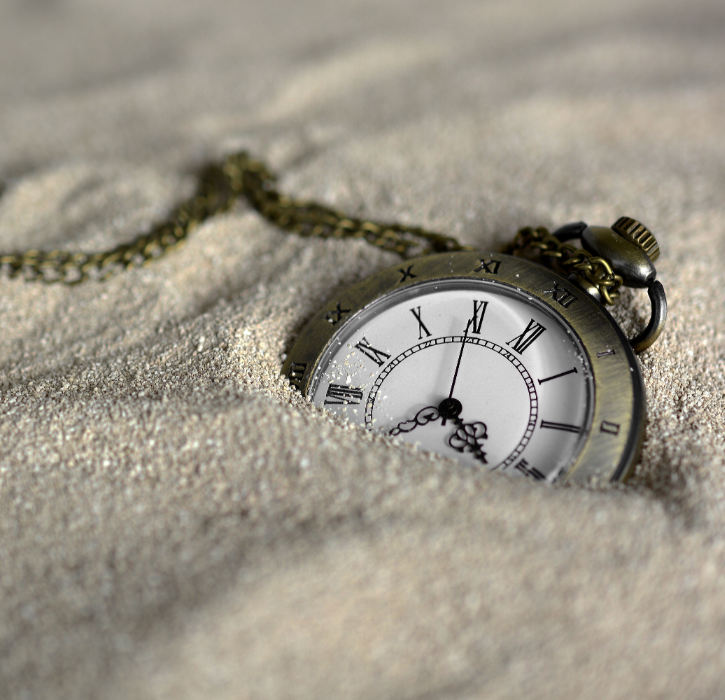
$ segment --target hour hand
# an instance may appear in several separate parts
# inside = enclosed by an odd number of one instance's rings
[[[437,408],[433,406],[428,406],[419,410],[413,419],[400,422],[400,423],[389,431],[389,435],[396,436],[402,433],[410,432],[416,428],[441,419],[444,426],[447,420],[456,420],[462,410],[462,404],[456,399],[449,398],[442,401]]]
[[[402,422],[389,431],[389,435],[396,436],[402,433],[410,432],[416,428],[438,420],[441,416],[439,409],[432,406],[428,406],[418,411],[413,419]]]

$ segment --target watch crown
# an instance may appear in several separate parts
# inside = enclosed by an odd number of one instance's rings
[[[624,238],[637,246],[646,253],[650,260],[654,261],[658,258],[660,253],[659,246],[652,232],[645,226],[636,220],[629,217],[621,217],[610,227],[617,233]]]

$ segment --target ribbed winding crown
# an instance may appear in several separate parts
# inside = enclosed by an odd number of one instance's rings
[[[621,236],[641,248],[653,262],[658,258],[660,253],[658,244],[652,232],[645,226],[636,220],[628,217],[621,217],[610,227]]]

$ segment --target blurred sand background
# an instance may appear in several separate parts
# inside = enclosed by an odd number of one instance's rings
[[[35,247],[98,250],[130,238],[159,219],[192,190],[198,165],[244,146],[279,171],[283,189],[368,217],[425,225],[486,249],[499,249],[522,224],[554,226],[574,219],[609,225],[622,213],[644,220],[660,240],[659,275],[669,293],[670,317],[665,336],[641,359],[651,416],[641,464],[627,486],[601,491],[543,486],[468,469],[339,423],[305,402],[279,378],[281,359],[299,328],[336,290],[396,261],[360,242],[301,240],[273,228],[244,206],[203,226],[182,249],[146,268],[73,288],[0,280],[0,698],[22,699],[451,698],[703,698],[725,697],[725,6],[720,0],[500,1],[325,0],[260,2],[223,0],[3,0],[0,11],[0,251]],[[646,295],[629,293],[616,315],[629,334],[649,316]]]

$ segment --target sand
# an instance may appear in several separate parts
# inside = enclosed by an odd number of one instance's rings
[[[148,267],[70,288],[0,278],[0,697],[9,699],[456,698],[712,698],[725,695],[725,166],[725,11],[720,0],[610,2],[309,0],[256,3],[219,0],[72,0],[52,2],[9,1],[0,9],[0,250],[53,247],[95,251],[131,238],[160,219],[193,188],[196,167],[244,146],[279,172],[283,189],[367,217],[424,225],[486,250],[499,250],[522,224],[554,226],[577,219],[608,225],[623,213],[648,223],[660,241],[659,277],[667,290],[671,312],[664,336],[641,360],[650,409],[645,448],[633,479],[619,488],[547,487],[470,469],[345,425],[305,401],[278,377],[283,358],[304,322],[340,289],[397,260],[360,242],[303,240],[275,229],[244,205],[201,226],[184,247]],[[615,316],[630,335],[647,320],[647,295],[628,291]]]

